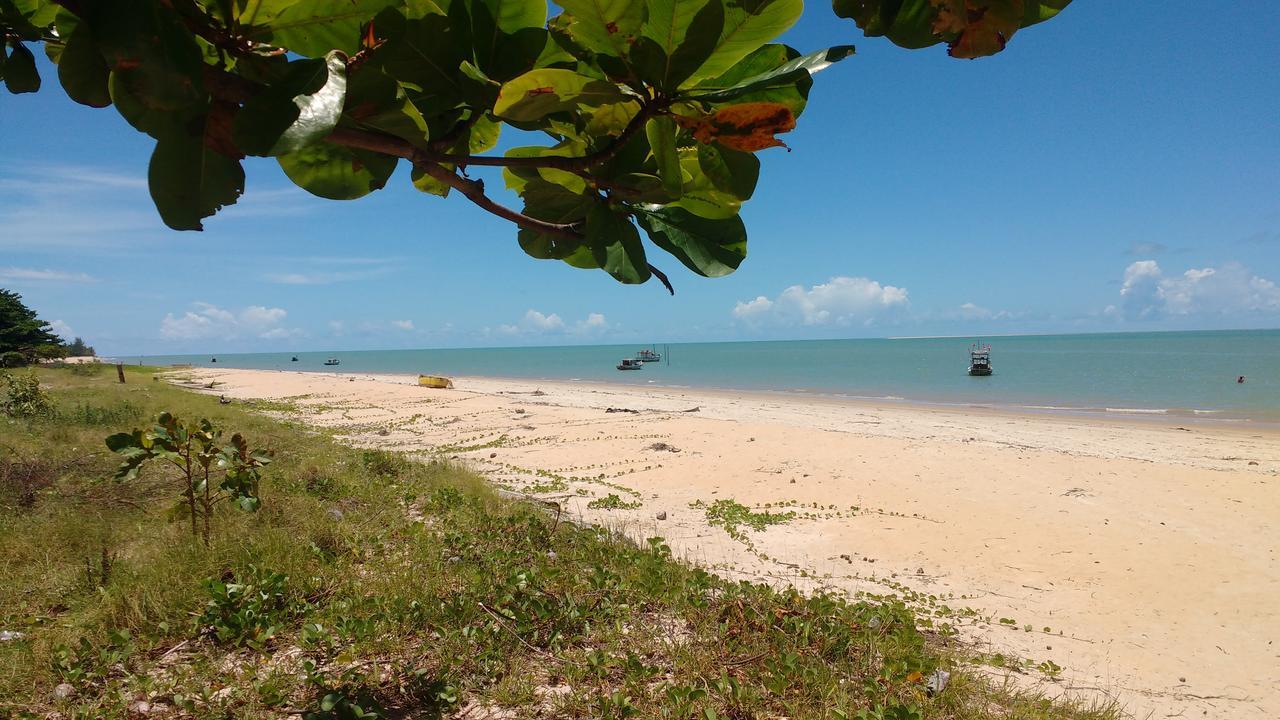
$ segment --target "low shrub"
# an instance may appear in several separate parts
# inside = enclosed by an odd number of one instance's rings
[[[365,469],[376,476],[387,478],[398,477],[406,473],[411,466],[411,462],[401,454],[380,450],[364,450],[361,456],[362,462]]]
[[[260,650],[280,631],[299,607],[299,603],[288,596],[288,577],[281,573],[251,565],[243,582],[226,582],[211,578],[204,581],[204,587],[210,598],[198,620],[201,632],[223,645],[245,646]]]
[[[13,417],[28,418],[50,416],[54,414],[54,409],[48,395],[40,385],[39,379],[32,373],[20,374],[0,373],[0,384],[3,384],[3,391],[0,395],[0,412]]]

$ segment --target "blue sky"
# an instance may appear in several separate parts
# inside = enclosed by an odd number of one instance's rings
[[[942,47],[912,52],[866,37],[817,1],[783,40],[805,51],[853,41],[859,54],[819,75],[799,128],[785,138],[792,150],[764,150],[760,186],[742,213],[750,234],[750,254],[740,271],[724,279],[702,279],[654,253],[678,289],[673,299],[657,284],[621,287],[604,274],[528,258],[516,246],[514,228],[458,198],[442,200],[413,191],[403,165],[384,191],[347,204],[315,199],[294,188],[272,160],[250,161],[246,196],[195,234],[167,231],[151,207],[145,181],[151,141],[128,127],[113,110],[86,109],[65,99],[47,62],[40,94],[0,97],[0,286],[18,291],[45,317],[109,354],[354,349],[624,342],[1277,327],[1280,321],[1280,25],[1265,18],[1255,1],[1192,2],[1108,3],[1079,0],[1054,21],[1020,33],[1001,56],[976,61],[951,61]]]

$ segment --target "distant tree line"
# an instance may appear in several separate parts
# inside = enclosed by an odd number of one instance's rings
[[[0,288],[0,367],[20,367],[44,360],[56,359],[69,356],[94,356],[97,352],[78,337],[68,344],[56,334],[49,323],[39,318],[35,311],[27,307],[18,293]]]
[[[90,356],[96,356],[96,352],[94,348],[86,344],[83,339],[77,336],[74,340],[65,345],[66,351],[66,355],[71,357]]]

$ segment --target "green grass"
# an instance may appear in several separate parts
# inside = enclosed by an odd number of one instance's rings
[[[638,547],[599,528],[559,522],[540,507],[502,499],[478,476],[443,462],[413,463],[396,454],[347,448],[316,432],[154,381],[148,368],[130,368],[124,386],[109,373],[86,375],[63,370],[39,370],[57,411],[50,417],[18,420],[0,416],[0,630],[22,632],[22,639],[0,642],[0,717],[126,717],[129,704],[141,699],[184,710],[190,717],[441,717],[472,704],[510,708],[520,717],[645,718],[1113,718],[1115,710],[1072,707],[988,683],[951,639],[924,632],[908,607],[893,600],[873,603],[728,581],[674,560],[660,538]],[[109,480],[117,460],[103,446],[103,436],[138,425],[163,409],[182,417],[204,417],[277,453],[263,477],[262,510],[253,514],[226,509],[217,517],[209,549],[192,540],[188,528],[165,519],[175,497],[174,479],[153,466],[132,484]],[[936,697],[926,693],[923,679],[941,667],[953,673],[950,685]],[[726,507],[725,524],[755,526],[757,514]],[[54,687],[65,681],[77,690],[69,700],[54,699]]]

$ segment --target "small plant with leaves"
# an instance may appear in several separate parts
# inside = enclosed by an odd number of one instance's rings
[[[251,565],[242,582],[226,582],[211,578],[203,583],[209,599],[198,621],[201,631],[223,645],[242,645],[261,650],[280,630],[286,621],[297,609],[298,603],[290,598],[287,585],[288,577],[281,573]]]
[[[641,506],[641,502],[630,502],[622,500],[617,494],[611,493],[606,496],[591,501],[586,505],[590,509],[635,509]]]
[[[39,380],[33,373],[20,374],[0,373],[0,385],[3,385],[3,394],[0,394],[0,410],[3,414],[18,418],[50,417],[56,412],[46,392],[41,388]]]
[[[232,502],[243,510],[253,512],[259,508],[261,501],[258,493],[261,470],[272,461],[270,450],[251,449],[243,436],[237,433],[231,437],[229,444],[222,445],[222,431],[206,419],[185,423],[166,412],[160,414],[152,429],[110,435],[105,441],[108,448],[124,458],[115,475],[116,480],[135,481],[144,465],[156,461],[177,467],[182,483],[183,494],[173,509],[173,519],[189,518],[193,537],[200,537],[207,547],[210,541],[212,516],[217,506],[224,501]]]
[[[722,527],[733,538],[746,543],[747,537],[741,528],[744,526],[756,531],[762,531],[771,525],[784,524],[797,516],[793,511],[778,513],[768,511],[758,512],[731,499],[718,499],[708,506],[697,503],[693,505],[706,507],[705,514],[709,524]]]

